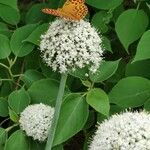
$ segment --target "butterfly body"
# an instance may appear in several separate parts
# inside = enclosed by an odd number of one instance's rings
[[[88,12],[88,8],[87,7],[84,3],[84,0],[67,0],[63,6],[62,8],[54,9],[52,9],[46,8],[42,10],[45,13],[50,14],[56,16],[62,17],[70,20],[78,20],[78,21],[84,18]]]

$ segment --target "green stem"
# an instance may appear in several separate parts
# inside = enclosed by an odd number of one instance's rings
[[[6,132],[8,132],[15,127],[19,125],[17,124],[15,124],[5,129]]]
[[[0,66],[5,67],[3,68],[9,69],[9,67],[2,63],[0,63]]]
[[[50,129],[47,142],[45,150],[51,150],[52,148],[53,143],[55,135],[56,129],[57,126],[60,113],[61,105],[62,105],[62,101],[64,93],[66,83],[67,77],[67,72],[66,74],[62,74],[61,77],[61,79],[58,93],[56,101],[55,110],[53,121]]]
[[[0,81],[14,81],[11,79],[0,79]]]

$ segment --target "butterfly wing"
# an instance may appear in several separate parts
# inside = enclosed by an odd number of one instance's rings
[[[59,9],[53,9],[46,8],[42,9],[42,12],[48,14],[50,14],[56,16],[60,16],[60,12]]]
[[[76,14],[77,17],[81,19],[82,19],[87,15],[88,11],[88,10],[87,6],[83,5],[77,5],[75,8],[77,13]]]
[[[75,18],[69,14],[64,12],[63,11],[61,8],[56,9],[52,9],[46,8],[41,10],[43,11],[41,12],[45,12],[44,13],[56,16],[65,18],[71,20],[75,20]]]
[[[70,20],[80,20],[84,18],[88,12],[87,6],[84,4],[84,0],[67,0],[63,6],[62,8],[62,12],[65,13],[66,13],[66,15],[68,14],[70,18],[73,18]]]
[[[84,3],[85,0],[67,0],[63,6],[62,8],[54,9],[50,9],[48,8],[42,9],[42,13],[43,12],[47,14],[50,14],[56,16],[62,17],[70,20],[78,20],[78,21],[84,18],[88,12],[87,6]]]
[[[67,0],[66,3],[70,3],[69,2],[73,3],[77,3],[84,4],[85,2],[85,0]]]

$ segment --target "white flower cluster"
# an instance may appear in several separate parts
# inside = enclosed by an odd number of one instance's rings
[[[150,150],[150,114],[149,114],[145,112],[127,112],[122,114],[113,116],[110,119],[105,121],[99,126],[97,131],[89,148],[89,150]]]
[[[34,140],[45,141],[48,136],[48,131],[51,125],[53,117],[54,112],[54,108],[51,107],[47,105],[41,103],[39,104],[29,105],[29,106],[25,108],[25,109],[21,114],[19,122],[20,124],[21,129],[25,131],[27,135],[33,137]]]
[[[95,73],[99,66],[102,59],[102,40],[95,28],[90,25],[90,23],[83,20],[79,21],[70,21],[63,19],[58,19],[51,23],[49,28],[46,34],[41,36],[40,49],[41,50],[43,59],[49,67],[50,65],[54,71],[58,70],[60,73],[64,73],[71,69],[73,70],[77,68],[83,68],[88,65],[90,67],[89,70],[93,73]]]

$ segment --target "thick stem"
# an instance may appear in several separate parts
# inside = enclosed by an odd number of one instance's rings
[[[56,129],[57,126],[60,113],[61,105],[62,105],[62,101],[64,93],[66,83],[67,77],[67,72],[66,74],[62,74],[61,77],[61,79],[58,93],[56,101],[55,110],[53,121],[50,129],[47,142],[45,150],[51,150],[52,148],[53,143],[55,135]]]

